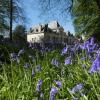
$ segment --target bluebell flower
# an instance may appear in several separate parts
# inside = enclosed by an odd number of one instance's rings
[[[100,57],[98,56],[93,63],[89,71],[90,73],[99,72],[100,70]]]
[[[85,50],[86,48],[85,44],[81,44],[80,47],[82,50]]]
[[[94,43],[94,39],[95,40],[93,36],[92,38],[91,38],[86,41],[81,45],[80,46],[81,49],[86,50],[90,53],[93,52],[97,45]]]
[[[81,50],[80,49],[80,45],[78,44],[77,43],[75,47],[75,51]]]
[[[92,37],[90,39],[90,45],[94,45],[95,39],[96,38]]]
[[[82,44],[79,46],[82,50],[86,50],[89,44],[89,41],[88,40],[86,41]]]
[[[69,65],[72,64],[72,60],[71,57],[67,57],[65,60],[65,65]]]
[[[90,44],[89,40],[88,40],[84,42],[84,46],[86,47]]]
[[[100,47],[99,49],[95,51],[96,55],[96,59],[98,57],[100,57]]]
[[[86,60],[86,57],[82,57],[81,60]]]
[[[84,85],[80,83],[81,84],[78,84],[73,88],[72,89],[70,92],[74,94],[77,92],[78,92],[83,89]]]
[[[11,53],[10,56],[11,59],[16,59],[17,55],[17,53]]]
[[[78,97],[75,97],[74,100],[79,100]]]
[[[17,61],[15,62],[20,63],[20,60],[17,54],[18,53],[11,53],[10,55],[11,61]]]
[[[29,68],[30,66],[30,64],[29,63],[25,63],[24,68]]]
[[[25,52],[25,51],[26,50],[22,49],[18,52],[18,56],[19,56]]]
[[[42,67],[39,65],[37,65],[35,71],[38,72],[42,71]]]
[[[59,81],[54,80],[54,81],[59,88],[62,88],[62,83],[63,82]]]
[[[51,64],[56,66],[57,68],[59,65],[59,64],[58,60],[54,59],[52,59]]]
[[[50,93],[50,100],[55,100],[55,96],[58,92],[58,89],[56,87],[52,87]]]
[[[37,92],[40,92],[41,90],[42,85],[43,81],[40,79],[37,84],[36,89]]]
[[[96,44],[92,45],[87,45],[87,49],[88,53],[89,53],[93,52],[96,47]]]
[[[61,55],[66,54],[68,50],[68,47],[64,47],[62,51]]]

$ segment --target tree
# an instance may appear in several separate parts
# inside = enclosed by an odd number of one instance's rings
[[[100,13],[99,4],[97,4],[97,0],[87,0],[89,1],[85,0],[75,0],[74,3],[72,11],[74,18],[74,23],[75,29],[77,34],[83,34],[87,36],[87,38],[91,36],[95,36],[99,41],[100,39],[100,34],[99,36],[100,32],[100,28],[99,30],[100,24],[100,19],[99,21],[100,17]]]
[[[0,30],[5,29],[7,28],[5,27],[9,28],[9,31],[10,39],[12,42],[12,32],[13,22],[15,22],[19,20],[19,19],[23,20],[24,16],[23,18],[23,13],[22,9],[19,5],[19,1],[17,0],[2,0],[0,3],[1,6],[0,7],[1,8],[0,11],[0,16],[2,19],[0,20],[2,20],[0,24],[0,26],[2,26],[0,29]]]
[[[19,41],[19,42],[21,43],[21,42],[26,42],[26,29],[25,26],[22,25],[17,25],[14,30],[14,28],[13,35],[12,35],[13,36],[13,41]],[[20,41],[22,41],[20,42]]]
[[[6,10],[6,6],[5,1],[7,0],[3,0],[1,1],[0,2],[0,32],[2,33],[10,28],[9,27],[9,26],[7,22],[7,15]]]
[[[8,8],[8,12],[10,16],[9,20],[10,18],[10,39],[12,42],[12,31],[13,21],[15,21],[19,19],[23,19],[24,17],[22,15],[22,9],[18,4],[19,0],[10,0],[9,4],[10,2],[9,6],[10,4],[9,8],[8,6],[9,10]]]
[[[25,35],[26,33],[26,29],[24,25],[17,25],[14,30],[13,34],[14,34],[17,33],[15,34]]]

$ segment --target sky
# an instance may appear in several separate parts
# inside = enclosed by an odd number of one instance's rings
[[[43,9],[40,8],[38,0],[22,0],[21,3],[22,8],[24,9],[24,15],[25,15],[27,19],[27,23],[26,24],[28,29],[31,27],[35,26],[35,25],[48,23],[55,20],[58,21],[61,26],[63,26],[63,27],[66,32],[69,31],[73,34],[75,33],[73,25],[71,16],[65,12],[66,13],[61,13],[61,9],[59,9],[57,8],[60,8],[60,5],[56,6],[55,8],[50,10],[49,12],[49,10],[44,13]],[[55,9],[56,7],[57,9]]]

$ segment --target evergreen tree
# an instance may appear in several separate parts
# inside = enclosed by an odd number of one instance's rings
[[[9,29],[10,40],[12,41],[12,31],[13,23],[18,21],[19,19],[23,20],[24,16],[23,18],[23,11],[19,4],[19,1],[17,0],[4,0],[0,2],[0,9],[1,7],[0,12],[0,20],[3,20],[1,21],[0,22],[0,26],[3,26],[1,27],[0,27],[0,31],[7,29],[5,28]]]

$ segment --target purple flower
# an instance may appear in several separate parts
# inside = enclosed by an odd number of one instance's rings
[[[82,57],[81,60],[86,60],[86,57]]]
[[[94,45],[94,40],[95,40],[93,36],[92,38],[91,38],[84,42],[84,44],[80,45],[80,48],[83,50],[87,50],[89,54],[90,53],[93,52],[97,45],[95,43]]]
[[[18,56],[19,56],[25,52],[25,51],[26,50],[22,49],[18,52]]]
[[[93,45],[94,45],[95,38],[93,37],[91,37],[90,40],[90,44]]]
[[[85,44],[81,44],[83,45],[80,45],[80,48],[83,50],[87,49],[86,48]]]
[[[69,57],[65,59],[65,65],[69,65],[72,64],[72,60],[71,57]]]
[[[11,52],[10,57],[12,61],[16,61],[18,64],[20,61],[20,60],[18,56],[17,57],[17,53],[12,53]]]
[[[83,90],[84,85],[80,83],[81,84],[77,84],[70,92],[74,94],[74,93],[79,92],[82,88]]]
[[[61,55],[66,54],[68,50],[68,47],[64,47],[62,51]]]
[[[100,48],[95,52],[97,53],[97,57],[100,57]]]
[[[17,55],[16,53],[11,53],[10,56],[11,59],[16,59]]]
[[[78,97],[75,97],[74,100],[79,100]]]
[[[37,65],[35,70],[36,72],[40,72],[42,69],[40,65]]]
[[[58,92],[58,89],[56,87],[52,87],[50,93],[50,100],[55,100],[55,96]]]
[[[58,68],[59,64],[58,60],[54,59],[52,59],[51,64],[57,66]]]
[[[81,43],[80,47],[82,50],[86,50],[88,46],[89,44],[90,46],[89,40],[85,41],[82,45]]]
[[[75,49],[76,51],[80,50],[80,45],[78,44],[75,45]]]
[[[36,87],[36,91],[39,92],[41,91],[41,87],[43,82],[42,80],[39,80]]]
[[[54,80],[54,81],[59,88],[62,88],[62,83],[63,82],[59,81]]]
[[[29,68],[30,66],[30,64],[29,63],[25,63],[24,68]]]
[[[100,57],[99,55],[93,63],[92,66],[89,71],[90,73],[99,72],[100,70]]]
[[[89,53],[93,52],[96,47],[96,44],[92,45],[87,45],[87,49],[88,53]]]

